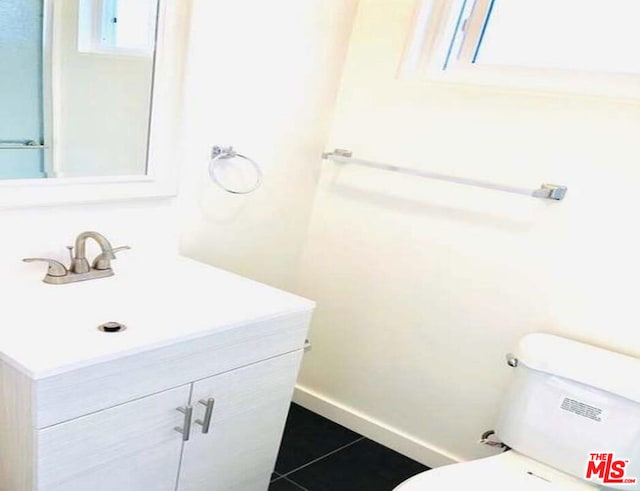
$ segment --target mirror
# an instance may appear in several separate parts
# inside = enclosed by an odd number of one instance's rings
[[[0,179],[23,179],[145,175],[147,171],[149,130],[158,16],[158,0],[0,0],[0,155]]]

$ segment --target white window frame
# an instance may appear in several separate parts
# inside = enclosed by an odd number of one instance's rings
[[[399,73],[403,79],[436,83],[448,83],[493,87],[515,90],[570,93],[584,95],[640,100],[640,75],[534,68],[483,65],[473,63],[486,20],[493,2],[489,0],[419,0],[414,23]]]
[[[114,46],[115,36],[115,25],[109,20],[115,16],[115,8],[117,0],[79,0],[78,39],[78,48],[80,52],[98,54],[149,57],[153,57],[157,27],[157,0],[156,1],[156,13],[148,20],[151,26],[155,23],[156,29],[149,33],[148,47],[144,49],[130,49]]]

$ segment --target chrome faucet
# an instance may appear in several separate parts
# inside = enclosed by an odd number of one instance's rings
[[[131,248],[128,246],[113,248],[108,240],[102,235],[96,232],[88,231],[82,233],[76,237],[75,246],[68,246],[71,262],[69,268],[65,267],[62,263],[56,260],[44,258],[26,258],[22,260],[25,262],[31,262],[40,261],[48,263],[47,273],[43,280],[43,282],[56,285],[107,277],[115,275],[111,267],[111,260],[117,259],[114,253]],[[86,241],[90,238],[95,240],[101,248],[101,253],[96,256],[91,266],[86,257]]]

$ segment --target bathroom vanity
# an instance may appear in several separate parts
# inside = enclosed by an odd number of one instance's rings
[[[200,263],[171,256],[165,216],[142,216],[139,205],[127,204],[117,216],[108,217],[106,202],[150,199],[149,212],[176,194],[180,145],[176,141],[182,112],[184,67],[189,28],[190,2],[179,0],[148,0],[131,9],[95,8],[103,3],[68,0],[17,1],[0,3],[0,24],[9,32],[26,33],[0,46],[0,53],[22,78],[8,80],[2,102],[11,124],[0,129],[0,208],[43,207],[10,225],[3,216],[3,230],[7,238],[0,259],[0,313],[0,491],[266,491],[275,462],[314,303]],[[85,259],[84,242],[95,233],[78,236],[72,264],[67,268],[49,247],[89,223],[115,232],[133,246],[111,272],[115,249],[102,243],[103,254]],[[126,27],[142,34],[143,45],[127,45]],[[74,205],[73,209],[43,208],[50,205]],[[25,224],[36,215],[39,226]]]
[[[3,306],[3,318],[11,320],[0,328],[0,491],[265,491],[273,469],[304,346],[313,305],[310,301],[187,259],[177,258],[136,262],[135,268],[121,266],[114,277],[58,286],[44,284],[33,265],[3,292],[3,299],[14,299]],[[127,328],[107,333],[97,327],[109,321],[121,322]]]

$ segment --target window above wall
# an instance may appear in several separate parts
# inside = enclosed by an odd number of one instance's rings
[[[640,98],[640,29],[636,26],[640,15],[640,0],[422,0],[403,66],[404,75],[430,80],[483,84]]]
[[[80,52],[125,55],[151,56],[154,51],[157,10],[157,0],[79,0],[78,27],[78,48]]]

